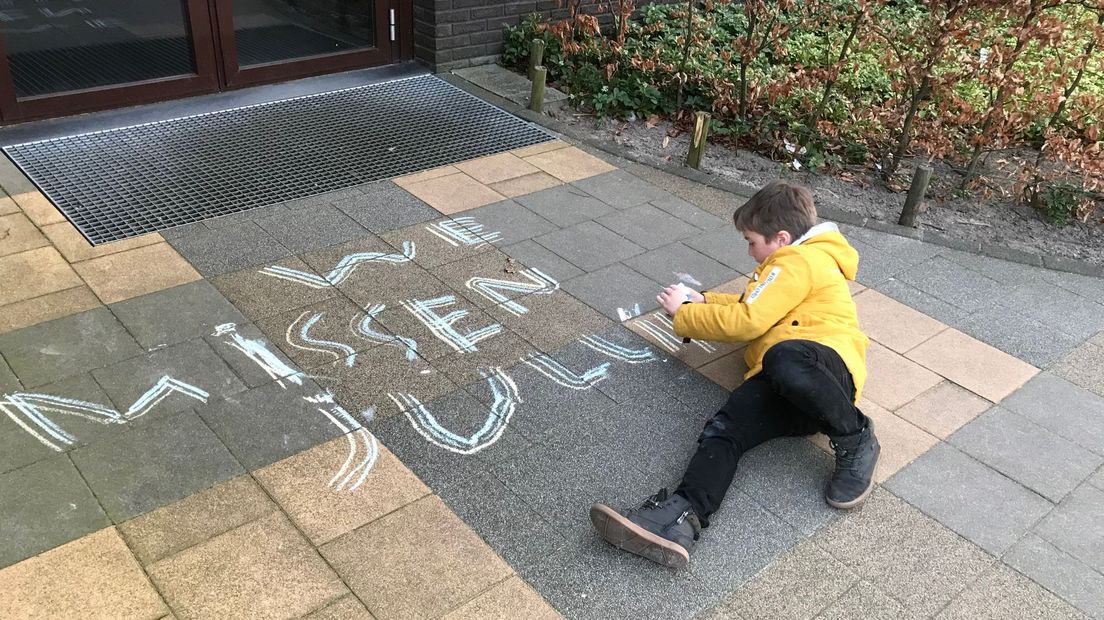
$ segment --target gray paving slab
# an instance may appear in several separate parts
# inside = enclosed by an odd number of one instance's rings
[[[244,323],[246,318],[214,287],[206,279],[109,305],[111,310],[142,347],[148,350],[211,334],[216,326],[227,323]]]
[[[142,350],[134,339],[106,307],[91,310],[0,335],[0,352],[26,389],[32,389],[68,376],[83,373],[140,354]]]
[[[180,225],[158,231],[167,242],[210,230],[203,221]]]
[[[1006,292],[1006,287],[1000,283],[977,272],[963,267],[940,256],[936,256],[913,266],[897,274],[896,278],[944,301],[969,312],[975,312],[981,309],[993,299],[998,298]]]
[[[1100,573],[1104,574],[1104,490],[1085,483],[1074,491],[1053,511],[1036,526],[1035,533],[1063,551],[1077,558]]]
[[[1100,304],[1104,304],[1104,278],[1100,278],[1060,271],[1046,270],[1042,274],[1043,278],[1075,294]]]
[[[994,407],[957,431],[948,438],[949,442],[967,454],[1056,503],[1084,481],[1104,462],[1104,456],[1098,455],[1067,440],[1024,417],[1000,407]]]
[[[1104,490],[1104,467],[1101,467],[1091,479],[1090,477],[1089,483],[1095,486],[1099,489]]]
[[[253,321],[336,296],[340,293],[336,287],[317,287],[309,286],[301,282],[275,276],[256,268],[251,268],[229,274],[222,275],[211,279],[211,283],[248,318]],[[291,257],[264,266],[276,266],[314,275],[320,275],[298,257]]]
[[[813,538],[818,545],[876,588],[902,603],[910,615],[929,617],[941,609],[970,583],[974,581],[993,565],[994,559],[982,550],[881,487],[875,490],[860,510],[848,511]]]
[[[1044,588],[1003,564],[997,564],[976,582],[972,584],[936,616],[939,620],[973,620],[979,618],[1046,618],[1075,620],[1084,618],[1083,614]]]
[[[388,316],[396,312],[407,313],[403,308],[403,302],[410,300],[428,300],[451,295],[461,302],[468,303],[449,286],[435,277],[429,270],[412,263],[406,263],[389,270],[373,271],[369,270],[357,271],[337,285],[339,291],[363,309],[384,306]]]
[[[258,221],[257,224],[283,246],[295,253],[305,252],[339,244],[369,234],[368,230],[334,206],[326,205],[293,211],[288,210]]]
[[[849,239],[850,244],[859,252],[859,264],[856,279],[859,283],[869,287],[876,287],[898,276],[910,268],[913,265],[903,258],[895,256],[889,252],[855,239]]]
[[[1104,374],[1098,370],[1104,367],[1104,347],[1096,346],[1092,341],[1088,341],[1071,351],[1062,359],[1050,369],[1052,373],[1063,378],[1100,396],[1104,397]]]
[[[389,180],[357,185],[315,194],[301,198],[283,202],[282,204],[289,210],[296,210],[320,205],[333,204],[369,193],[381,186],[396,187]]]
[[[567,260],[587,272],[592,272],[622,260],[644,253],[645,249],[595,222],[588,221],[535,238],[536,242]]]
[[[1104,398],[1077,386],[1053,374],[1044,372],[1037,375],[1003,401],[1002,406],[1027,418],[1061,436],[1097,454],[1104,454]]]
[[[700,229],[669,214],[650,204],[642,204],[597,218],[597,222],[629,240],[647,249],[654,249],[700,233]]]
[[[518,334],[531,344],[534,349],[548,353],[563,347],[585,333],[597,333],[611,328],[615,325],[610,319],[565,292],[559,290],[548,294],[530,295],[518,301],[527,311],[521,314],[518,309],[501,305],[489,309],[487,313],[508,329]]]
[[[1030,282],[1044,282],[1048,270],[1040,267],[1007,261],[969,252],[943,248],[940,255],[956,263],[980,273],[994,280],[1010,286],[1017,286]]]
[[[532,193],[515,199],[519,203],[543,218],[560,227],[567,227],[603,216],[614,210],[611,206],[583,191],[570,185],[562,185]]]
[[[108,395],[119,411],[125,412],[134,407],[138,411],[146,411],[145,416],[163,417],[168,413],[190,408],[203,408],[203,402],[243,391],[245,386],[203,339],[195,339],[136,357],[92,372],[93,376]],[[147,408],[139,404],[166,377],[208,394],[203,398],[174,389],[162,399],[156,399]]]
[[[1011,308],[1000,302],[988,303],[955,326],[963,332],[1033,365],[1042,368],[1049,366],[1079,344],[1079,339],[1060,330],[1055,325],[1043,323],[1022,314],[1019,307]]]
[[[561,282],[583,274],[583,271],[566,260],[531,240],[527,240],[512,245],[501,247],[502,251],[524,266],[538,269],[557,280]]]
[[[281,203],[271,205],[256,207],[230,214],[207,219],[202,222],[205,227],[211,230],[216,230],[251,222],[257,222],[281,214],[285,214],[290,211]]]
[[[631,171],[634,175],[649,181],[654,185],[661,187],[679,197],[731,223],[734,210],[746,202],[747,198],[759,188],[749,188],[744,195],[732,193],[709,186],[644,165],[631,162],[623,165],[625,169]]]
[[[52,458],[42,460],[17,470],[0,475],[0,495],[4,500],[0,505],[0,530],[5,533],[0,539],[0,569],[110,525],[110,522],[67,455],[58,455]]]
[[[533,345],[510,330],[505,329],[493,337],[478,343],[476,351],[458,351],[432,361],[432,366],[459,386],[464,386],[485,381],[485,374],[492,369],[507,368],[535,352]]]
[[[658,187],[624,170],[616,170],[576,181],[572,184],[604,202],[618,209],[624,209],[643,204],[655,200],[667,200],[671,195]]]
[[[406,349],[398,346],[384,345],[359,353],[351,365],[345,360],[313,369],[311,373],[322,387],[333,392],[338,402],[351,412],[359,412],[374,409],[379,416],[397,412],[398,407],[388,394],[407,393],[425,403],[457,389],[456,384],[419,356],[409,361],[405,355]]]
[[[480,308],[486,309],[504,302],[503,299],[519,301],[533,292],[533,288],[518,290],[513,290],[507,286],[493,285],[493,296],[482,293],[477,288],[469,287],[468,283],[476,278],[491,280],[551,290],[558,286],[558,281],[554,281],[550,284],[545,284],[541,275],[534,272],[525,272],[526,266],[510,258],[507,254],[496,249],[440,266],[429,270],[434,276],[463,298]]]
[[[226,448],[194,412],[188,410],[159,419],[91,446],[77,449],[72,454],[72,460],[114,523],[119,523],[211,487],[244,472],[242,468]]]
[[[1,355],[0,357],[0,393],[21,390],[22,386],[18,379]]]
[[[1054,507],[1050,502],[951,446],[942,443],[935,446],[886,482],[886,488],[989,552],[999,555],[1008,549],[1036,522]]]
[[[682,281],[692,288],[705,289],[727,282],[739,276],[739,272],[681,243],[674,243],[623,261],[627,266],[651,279],[662,283],[671,284]]]
[[[241,381],[249,388],[257,387],[273,381],[288,381],[284,378],[303,372],[300,368],[289,359],[275,343],[268,340],[267,336],[251,323],[234,324],[232,330],[227,324],[217,333],[212,332],[204,337],[205,341],[234,372]],[[271,357],[278,361],[272,363]]]
[[[621,264],[615,264],[608,267],[570,279],[561,283],[563,289],[610,318],[620,320],[619,309],[633,313],[633,315],[646,313],[658,307],[656,297],[663,288],[661,284]]]
[[[648,203],[703,231],[720,230],[726,226],[732,227],[733,221],[731,217],[721,218],[709,212],[694,205],[688,201],[672,194],[662,198],[653,200]]]
[[[898,620],[915,615],[907,612],[905,606],[890,596],[881,591],[868,581],[862,580],[825,608],[815,616],[816,620],[850,620],[856,618],[862,618],[866,620]]]
[[[704,416],[710,416],[720,410],[728,399],[730,392],[697,372],[686,372],[674,378],[665,384],[665,388],[679,401],[689,406],[692,410],[700,413]]]
[[[416,341],[418,355],[431,362],[463,350],[478,350],[481,344],[487,343],[508,331],[489,311],[480,309],[442,284],[446,291],[409,297],[401,304],[388,303],[385,309],[376,316],[376,320],[390,332]],[[449,334],[440,325],[444,316],[449,318]]]
[[[275,346],[289,359],[300,368],[309,369],[344,359],[358,352],[377,346],[380,341],[359,336],[358,326],[367,314],[358,306],[343,295],[332,298],[257,321],[256,326],[265,336],[267,342]],[[390,337],[389,332],[377,321],[372,321],[371,330]]]
[[[425,203],[389,181],[360,186],[360,191],[335,200],[333,205],[364,227],[377,234],[440,218],[440,213]]]
[[[319,404],[306,401],[304,397],[315,397],[323,392],[314,382],[308,381],[300,386],[291,385],[286,389],[275,383],[214,400],[207,406],[198,411],[200,416],[248,472],[255,470],[344,434],[319,409]],[[357,411],[349,410],[350,415],[357,415]]]
[[[168,239],[169,243],[203,275],[209,277],[233,272],[252,267],[274,263],[295,253],[283,246],[254,222],[246,222],[214,230],[198,231],[175,238]]]
[[[901,281],[894,278],[890,278],[879,283],[873,288],[878,291],[898,301],[946,324],[957,327],[964,325],[970,313],[962,309],[952,305],[935,296],[929,294]],[[865,281],[860,277],[859,282],[870,286],[869,281]]]
[[[1055,329],[1074,336],[1078,342],[1090,337],[1104,328],[1104,305],[1084,298],[1047,282],[1024,282],[1000,297],[998,302]]]
[[[849,241],[858,240],[877,248],[896,258],[912,264],[920,263],[944,252],[945,248],[905,237],[861,227],[844,224],[839,224],[840,230]]]
[[[1056,594],[1091,617],[1096,618],[1104,617],[1104,576],[1090,568],[1072,556],[1062,551],[1036,535],[1028,534],[1003,556],[1003,561],[1047,589]]]
[[[506,200],[466,211],[461,215],[472,217],[478,222],[485,223],[488,231],[496,232],[496,245],[501,246],[513,244],[554,231],[559,227],[513,200]]]
[[[401,251],[406,242],[413,243],[415,251],[414,263],[426,268],[431,268],[469,257],[484,252],[493,251],[495,247],[494,222],[479,220],[459,213],[455,218],[444,218],[382,233],[380,237],[391,245],[395,252]],[[462,231],[466,235],[465,242],[447,237],[449,232],[442,231],[442,227],[452,231]],[[372,266],[401,268],[409,265],[407,263],[399,264],[377,263]]]
[[[747,254],[747,244],[738,231],[731,227],[723,227],[696,236],[683,241],[684,244],[742,274],[750,274],[758,267],[758,263]]]
[[[839,512],[827,505],[824,499],[825,486],[834,469],[834,462],[831,456],[804,438],[781,438],[766,443],[746,453],[739,463],[733,486],[749,496],[768,510],[805,535],[812,535],[839,516]]]

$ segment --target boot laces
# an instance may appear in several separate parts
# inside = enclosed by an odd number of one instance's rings
[[[829,443],[835,454],[836,458],[836,464],[838,469],[853,469],[858,455],[858,449],[847,449],[840,446],[834,440],[830,440]]]

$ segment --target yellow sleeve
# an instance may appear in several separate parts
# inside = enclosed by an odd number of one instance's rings
[[[704,292],[703,295],[707,303],[724,304],[732,304],[739,303],[741,297],[740,295],[712,292]]]
[[[674,319],[674,329],[677,336],[707,340],[736,341],[742,342],[754,340],[765,333],[795,307],[805,299],[811,288],[811,276],[810,269],[805,259],[798,254],[792,253],[774,260],[761,271],[763,277],[750,290],[743,301],[735,303],[682,304],[676,313]]]

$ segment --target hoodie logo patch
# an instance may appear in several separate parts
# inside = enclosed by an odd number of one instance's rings
[[[749,296],[746,301],[747,304],[753,304],[756,300],[770,284],[774,282],[781,271],[781,267],[774,267],[763,281],[755,287],[755,288]]]

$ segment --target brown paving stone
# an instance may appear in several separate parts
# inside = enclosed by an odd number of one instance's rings
[[[0,618],[146,618],[152,620],[163,617],[169,611],[114,528],[106,528],[4,569],[0,571]]]
[[[406,185],[404,189],[447,216],[503,200],[505,197],[468,176],[462,173],[438,177]]]
[[[466,602],[512,574],[510,567],[436,496],[428,496],[323,546],[320,550],[375,616],[381,618],[416,618],[435,617]]]
[[[84,261],[120,252],[163,242],[163,237],[157,233],[143,235],[120,241],[94,246],[90,244],[72,224],[66,222],[43,227],[43,232],[63,256],[71,263]]]
[[[49,245],[49,242],[26,216],[20,213],[0,216],[0,256],[5,256]]]
[[[861,581],[817,615],[815,620],[852,620],[858,618],[865,620],[908,620],[926,618],[924,614],[909,612],[902,604],[878,589],[868,581]]]
[[[946,325],[874,290],[867,290],[854,297],[863,331],[872,339],[894,351],[902,354],[929,339],[945,329]]]
[[[131,548],[142,563],[148,565],[271,513],[277,509],[251,477],[246,474],[121,524],[119,529]]]
[[[102,305],[97,296],[86,286],[75,287],[0,307],[0,334],[92,309]]]
[[[323,388],[333,392],[338,402],[351,412],[363,411],[374,406],[380,416],[397,412],[398,408],[388,396],[388,392],[403,392],[412,394],[422,402],[427,403],[458,388],[454,382],[419,356],[412,361],[407,360],[402,349],[392,346],[384,345],[359,353],[352,368],[342,361],[312,369],[312,373]]]
[[[334,287],[314,288],[301,283],[267,275],[255,267],[244,270],[214,277],[209,281],[246,316],[254,321],[336,296],[340,292]],[[320,275],[298,257],[290,257],[274,263],[275,265],[309,273]]]
[[[915,399],[919,395],[938,384],[942,380],[940,376],[917,363],[886,348],[872,341],[867,350],[868,377],[863,392],[864,397],[885,408],[892,411]]]
[[[914,361],[989,400],[998,403],[1040,371],[1031,365],[953,329],[948,329],[910,351],[906,356]]]
[[[854,296],[868,289],[867,287],[855,281],[849,281],[847,282],[850,293]]]
[[[337,576],[283,515],[277,512],[216,537],[148,567],[149,574],[175,611],[186,617],[228,618],[246,615],[258,618],[273,618],[303,615],[347,594],[347,590]]]
[[[385,447],[379,444],[377,460],[362,483],[356,486],[360,473],[354,470],[368,453],[359,435],[340,437],[256,471],[254,475],[315,545],[323,544],[427,495],[431,491]],[[331,484],[343,467],[354,476],[339,490],[344,477]],[[351,452],[350,437],[355,439],[355,457]]]
[[[535,173],[490,184],[490,188],[508,198],[512,198],[525,195],[562,184],[563,182],[543,172]]]
[[[1024,618],[1052,620],[1073,620],[1086,618],[1083,614],[1036,583],[1005,565],[997,564],[979,580],[971,585],[935,617],[941,620],[964,620]]]
[[[563,617],[546,603],[541,596],[520,578],[515,575],[501,583],[455,610],[444,616],[444,620],[480,620],[490,618],[506,618],[545,619],[549,620]]]
[[[859,404],[860,409],[874,421],[875,432],[881,446],[881,451],[874,475],[875,482],[882,483],[898,471],[927,451],[938,442],[937,438],[869,401],[861,400]]]
[[[569,147],[568,143],[561,140],[554,140],[511,151],[512,154],[518,157],[525,157]]]
[[[354,596],[350,594],[323,608],[304,617],[304,620],[374,620],[373,617],[359,600]]]
[[[945,439],[961,427],[991,407],[992,403],[951,382],[943,381],[896,411],[898,416],[924,430],[940,439]]]
[[[698,368],[732,353],[741,347],[742,344],[700,340],[694,340],[685,344],[682,338],[675,335],[669,319],[662,309],[635,318],[624,323],[627,328],[641,336],[663,351],[683,361],[691,367]]]
[[[537,168],[511,153],[501,153],[461,163],[454,165],[458,169],[479,182],[487,185],[540,172]]]
[[[31,191],[12,195],[13,199],[32,222],[40,228],[50,224],[65,222],[66,220],[63,214],[39,191]]]
[[[565,182],[572,182],[615,170],[615,167],[575,147],[568,147],[524,157],[526,162]]]
[[[21,210],[12,198],[2,191],[0,191],[0,215],[7,215],[21,213]]]
[[[697,370],[702,374],[719,385],[729,390],[733,390],[744,381],[744,376],[748,369],[744,356],[744,348],[741,348],[723,357],[702,366]]]
[[[0,257],[0,282],[6,283],[0,289],[0,306],[30,299],[84,284],[78,275],[53,247],[43,247],[11,255]]]
[[[500,305],[489,309],[488,313],[508,329],[521,336],[539,350],[550,353],[577,339],[581,333],[597,333],[613,327],[613,322],[597,311],[561,290],[547,294],[534,294],[523,297],[517,301],[527,308],[528,312],[521,314],[513,314]]]
[[[174,249],[167,243],[157,244],[117,253],[72,265],[89,286],[105,304],[110,304],[201,279],[201,275]]]
[[[393,179],[393,182],[400,187],[405,187],[412,184],[440,177],[459,173],[460,171],[454,166],[449,165],[423,171]]]

